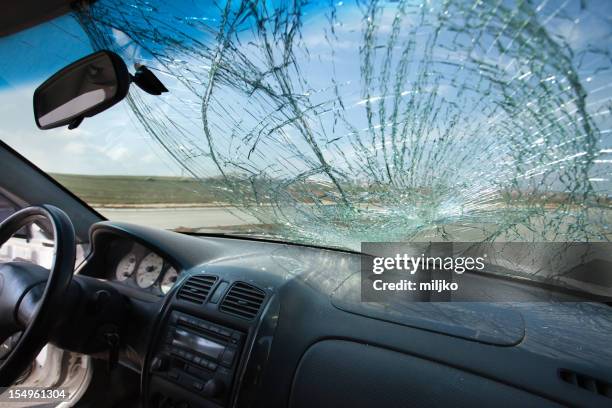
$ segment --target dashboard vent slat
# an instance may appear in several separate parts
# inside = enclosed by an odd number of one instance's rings
[[[241,295],[237,296],[234,294],[232,294],[231,293],[227,295],[227,298],[246,305],[252,305],[257,308],[259,305],[261,301],[261,299],[257,299],[255,300],[245,297]]]
[[[241,282],[235,282],[232,286],[220,304],[219,309],[223,312],[247,319],[251,319],[256,316],[265,298],[265,292],[251,285]]]
[[[177,298],[194,303],[201,304],[205,301],[217,279],[217,276],[207,275],[196,275],[187,279],[177,294]]]
[[[605,397],[612,398],[612,384],[606,382],[595,378],[568,370],[562,369],[559,373],[562,380],[568,383],[583,389]]]
[[[261,300],[261,296],[251,295],[253,294],[243,292],[239,290],[235,290],[234,293],[227,294],[233,297],[243,299],[247,301],[258,302],[262,301]]]

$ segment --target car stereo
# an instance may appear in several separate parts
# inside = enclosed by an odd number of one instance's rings
[[[226,348],[223,344],[220,344],[209,339],[193,333],[186,330],[175,328],[171,344],[176,347],[176,349],[180,351],[181,349],[192,350],[203,355],[208,358],[212,359],[214,361],[218,361]]]
[[[152,373],[192,391],[206,398],[224,401],[229,393],[237,362],[244,340],[244,333],[177,311],[173,311],[170,316],[169,322],[164,333],[163,341],[158,347],[151,364]]]

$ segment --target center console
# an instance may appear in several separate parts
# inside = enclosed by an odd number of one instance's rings
[[[152,379],[169,383],[188,391],[198,399],[202,399],[210,403],[210,406],[223,406],[227,404],[238,363],[246,337],[244,333],[188,314],[183,312],[174,310],[170,314],[158,345],[151,360],[150,371]],[[174,406],[162,402],[158,405]]]

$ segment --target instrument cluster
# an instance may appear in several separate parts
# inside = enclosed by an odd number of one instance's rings
[[[154,252],[137,243],[122,241],[124,242],[117,243],[111,252],[110,274],[107,278],[130,286],[134,286],[151,292],[164,295],[169,292],[176,282],[180,273],[177,269],[161,256]]]

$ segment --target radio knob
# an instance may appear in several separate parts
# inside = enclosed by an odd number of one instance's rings
[[[154,371],[166,371],[168,368],[169,364],[167,358],[163,357],[154,357],[154,358],[151,364],[151,370]]]
[[[206,396],[212,397],[216,397],[222,394],[224,390],[225,386],[223,382],[221,380],[217,379],[211,379],[206,382],[202,391]]]

